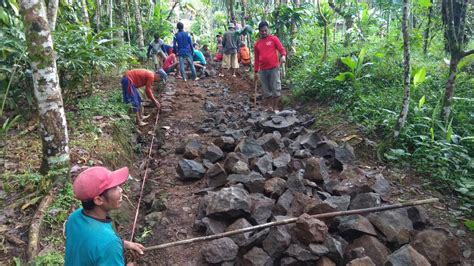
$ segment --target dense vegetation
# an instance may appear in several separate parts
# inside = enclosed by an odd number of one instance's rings
[[[95,95],[105,77],[119,74],[126,69],[144,65],[147,45],[154,33],[159,33],[166,43],[170,43],[176,21],[185,21],[186,28],[199,43],[209,45],[211,51],[215,51],[214,35],[225,30],[231,16],[235,16],[238,21],[256,27],[259,21],[268,19],[272,33],[278,35],[289,53],[288,76],[284,83],[297,101],[311,102],[329,109],[333,116],[340,116],[359,125],[369,138],[376,141],[379,159],[397,166],[412,169],[430,181],[430,186],[461,197],[468,212],[472,207],[474,196],[474,89],[474,73],[473,54],[465,56],[457,66],[454,95],[449,116],[443,116],[450,65],[455,46],[464,51],[473,51],[474,5],[467,5],[461,43],[454,44],[447,34],[446,17],[443,6],[452,1],[424,0],[410,0],[411,10],[409,26],[409,37],[411,52],[411,83],[408,115],[400,135],[394,139],[393,133],[403,102],[404,41],[401,34],[402,0],[346,1],[313,1],[309,3],[291,2],[198,0],[188,1],[114,1],[59,1],[57,24],[52,32],[61,93],[67,108],[77,111],[66,115],[72,142],[71,148],[78,146],[89,151],[97,149],[103,151],[104,159],[113,164],[113,143],[86,142],[103,134],[97,123],[91,123],[94,116],[105,115],[116,118],[114,127],[131,128],[134,124],[126,118],[127,110],[121,103],[119,88],[104,95]],[[0,3],[0,100],[0,143],[9,139],[8,131],[35,118],[37,111],[37,103],[34,96],[32,69],[19,0],[7,0]],[[50,188],[53,182],[29,167],[22,173],[4,175],[7,192],[24,190],[32,195],[26,197],[25,209],[35,204]],[[65,186],[53,207],[55,217],[46,217],[52,231],[60,229],[72,200],[70,186]],[[45,258],[38,258],[38,263],[48,264],[62,260],[61,256],[55,253]],[[256,31],[248,40],[251,47],[258,35]]]

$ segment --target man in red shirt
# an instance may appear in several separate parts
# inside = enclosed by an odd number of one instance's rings
[[[259,79],[261,80],[264,99],[263,104],[272,110],[277,111],[281,93],[280,66],[280,62],[284,64],[286,61],[286,52],[280,41],[276,36],[268,34],[268,24],[265,20],[259,23],[259,29],[260,39],[255,42],[254,49],[254,59],[255,57],[254,68],[255,74],[254,76],[255,80]],[[277,50],[281,56],[279,61]]]
[[[133,112],[137,113],[137,122],[140,127],[148,123],[142,121],[150,116],[142,116],[141,103],[142,101],[139,93],[137,89],[141,87],[145,86],[145,92],[148,98],[152,100],[158,109],[160,109],[160,104],[155,98],[152,91],[152,86],[153,82],[160,82],[161,78],[159,74],[155,74],[154,72],[144,69],[135,69],[125,72],[121,81],[122,86],[123,98],[125,103],[131,103]]]
[[[175,54],[174,53],[172,48],[169,48],[168,51],[168,55],[164,63],[163,68],[166,73],[169,74],[175,70],[179,73],[179,71],[177,67],[179,62]],[[177,77],[179,77],[178,75]]]

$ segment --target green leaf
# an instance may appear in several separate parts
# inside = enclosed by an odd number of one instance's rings
[[[424,104],[426,99],[424,94],[420,99],[418,104],[418,108],[420,109],[422,108]]]
[[[354,75],[350,72],[342,72],[344,73],[340,73],[338,76],[337,75],[334,79],[338,81],[344,81],[348,78],[349,78],[353,79]]]
[[[430,0],[419,0],[419,5],[422,7],[428,8],[429,7],[432,5]]]
[[[474,232],[474,220],[466,220],[464,223],[464,224],[468,230]]]
[[[365,58],[366,50],[365,48],[362,48],[359,54],[357,62],[357,67],[358,69],[361,68],[361,67],[363,63]]]
[[[413,82],[415,87],[416,87],[423,82],[426,78],[426,69],[424,68],[420,68],[414,75]]]
[[[345,64],[347,66],[348,66],[353,72],[356,66],[356,63],[352,58],[348,57],[342,57],[341,60],[341,62]]]
[[[469,55],[465,57],[464,57],[459,61],[458,65],[458,69],[460,69],[466,65],[467,65],[473,62],[474,60],[474,54],[470,54],[472,55]]]
[[[9,24],[9,18],[8,14],[3,7],[0,7],[0,19],[4,24],[8,26]]]
[[[435,136],[434,132],[434,128],[432,126],[430,129],[431,140],[434,141]]]

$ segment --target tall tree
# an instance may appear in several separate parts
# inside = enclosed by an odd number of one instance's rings
[[[21,0],[21,11],[23,16],[29,56],[33,74],[33,78],[34,92],[37,102],[40,121],[40,129],[42,140],[43,160],[42,158],[41,172],[45,173],[51,170],[69,169],[69,158],[68,135],[61,91],[57,72],[56,61],[51,33],[47,17],[46,6],[44,0]]]
[[[443,106],[441,114],[442,118],[448,121],[451,111],[451,107],[454,94],[455,84],[455,80],[456,78],[458,65],[461,59],[469,55],[474,54],[474,50],[463,52],[468,41],[467,35],[465,31],[466,13],[469,4],[469,0],[442,0],[442,15],[443,23],[445,26],[445,37],[446,45],[451,57],[450,62],[448,79],[445,90],[443,102]]]
[[[134,4],[135,12],[135,18],[137,30],[138,38],[138,46],[140,50],[144,49],[145,45],[144,44],[144,38],[142,26],[142,18],[139,5],[139,0],[133,0]]]
[[[81,6],[82,13],[82,17],[84,25],[90,26],[89,16],[87,6],[86,0],[80,0],[80,2],[79,2]]]
[[[410,77],[411,73],[410,58],[409,30],[409,24],[410,4],[410,0],[403,0],[403,4],[402,29],[403,40],[404,54],[404,82],[403,80],[404,88],[404,94],[402,106],[394,131],[394,139],[398,138],[400,132],[404,125],[406,121],[407,116],[409,107],[410,93]]]
[[[325,60],[327,56],[328,40],[328,21],[326,17],[323,13],[321,9],[321,7],[320,0],[317,0],[317,4],[318,12],[320,17],[320,21],[323,27],[324,31],[323,35],[324,47],[323,55],[322,59],[323,61]]]
[[[96,5],[96,12],[95,17],[96,27],[96,31],[99,32],[100,30],[101,23],[102,7],[102,0],[97,0]]]
[[[423,52],[426,56],[428,49],[428,47],[430,39],[430,34],[432,21],[433,13],[433,0],[430,0],[430,4],[428,14],[428,20],[424,35],[424,41]]]
[[[59,0],[49,0],[48,3],[47,14],[49,25],[51,32],[54,32],[56,24],[58,7],[59,3]]]

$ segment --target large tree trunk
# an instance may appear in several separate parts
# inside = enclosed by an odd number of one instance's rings
[[[138,46],[140,50],[144,49],[144,38],[143,34],[141,13],[140,11],[139,4],[138,0],[133,0],[135,9],[135,17],[137,30],[138,38]]]
[[[430,40],[430,30],[432,20],[433,12],[433,0],[431,0],[431,6],[429,7],[428,20],[424,35],[424,42],[423,51],[425,55],[427,54],[429,42]]]
[[[49,0],[48,3],[47,13],[50,31],[53,32],[55,31],[56,22],[57,18],[57,15],[59,0]]]
[[[320,2],[321,1],[317,0],[317,5],[318,11],[323,21],[324,25],[324,32],[323,36],[324,44],[324,48],[322,60],[324,61],[326,59],[327,55],[328,36],[328,22],[321,11]]]
[[[403,11],[402,26],[404,54],[404,94],[402,106],[394,131],[394,139],[398,138],[400,132],[404,125],[406,121],[407,116],[409,107],[410,93],[410,77],[411,73],[410,60],[410,53],[408,25],[409,14],[410,10],[409,11],[410,4],[409,0],[403,0]]]
[[[86,0],[82,0],[80,1],[81,5],[82,12],[83,18],[83,22],[86,26],[90,26],[89,14],[88,13]]]
[[[52,38],[46,14],[46,8],[44,0],[23,0],[21,3],[21,11],[24,19],[25,33],[33,75],[34,92],[37,102],[40,121],[40,129],[42,140],[42,145],[43,155],[41,168],[41,172],[46,173],[51,170],[55,171],[69,169],[69,154],[67,124],[63,106],[63,102],[58,77]],[[54,178],[58,181],[58,176]]]
[[[97,0],[96,5],[96,15],[95,13],[96,31],[99,32],[100,32],[101,21],[102,9],[102,0]]]
[[[444,121],[448,121],[450,115],[453,96],[454,96],[455,82],[456,77],[457,73],[457,66],[459,62],[459,59],[455,58],[451,58],[449,72],[448,80],[446,85],[443,104],[442,117],[446,120]]]
[[[127,1],[125,2],[126,12],[125,19],[126,27],[127,37],[127,41],[129,46],[131,45],[131,41],[130,26],[130,17],[129,13],[130,11],[129,2]]]

